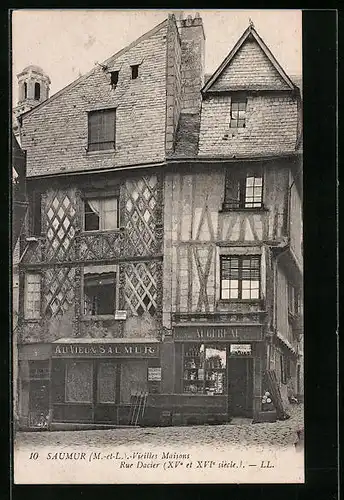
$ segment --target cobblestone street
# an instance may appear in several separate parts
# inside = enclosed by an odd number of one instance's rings
[[[249,419],[239,419],[228,425],[200,426],[174,427],[140,428],[120,428],[103,430],[66,431],[44,432],[18,432],[15,441],[15,446],[21,450],[25,448],[36,449],[42,447],[59,448],[83,446],[100,448],[114,446],[146,447],[155,446],[176,446],[191,447],[196,445],[212,446],[218,449],[225,449],[230,445],[237,447],[244,447],[251,445],[258,447],[275,446],[287,448],[294,445],[297,440],[297,431],[303,427],[303,405],[294,405],[288,409],[291,418],[285,421],[279,421],[272,423],[251,424]]]

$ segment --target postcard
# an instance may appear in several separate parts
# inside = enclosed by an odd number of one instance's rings
[[[23,484],[304,483],[303,357],[302,72],[302,19],[300,10],[47,10],[12,10],[12,142],[13,366],[14,483]]]

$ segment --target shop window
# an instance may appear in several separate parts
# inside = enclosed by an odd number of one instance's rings
[[[113,149],[115,148],[116,109],[106,109],[104,110],[93,111],[88,113],[88,151],[97,151]]]
[[[260,298],[260,256],[221,256],[220,267],[220,277],[221,281],[220,290],[220,298],[223,300],[231,300],[235,299],[244,300],[255,300]]]
[[[184,393],[213,395],[226,393],[226,347],[221,347],[213,345],[203,344],[186,344],[184,347],[183,369],[184,373],[183,379]]]
[[[113,315],[115,312],[115,273],[106,273],[102,274],[84,274],[84,314],[88,316],[105,315]]]
[[[252,169],[242,171],[235,169],[228,169],[226,173],[225,186],[225,197],[223,206],[223,210],[242,209],[246,209],[263,208],[263,176],[261,167]]]
[[[92,403],[93,385],[93,362],[83,361],[68,361],[66,364],[66,377],[65,386],[66,394],[65,401],[72,403]]]
[[[41,300],[41,275],[37,273],[26,273],[25,278],[25,290],[24,313],[25,319],[39,319],[41,314],[40,312]]]
[[[109,230],[118,229],[118,198],[114,197],[109,198],[95,199],[88,199],[84,200],[84,231]]]
[[[242,96],[233,96],[231,99],[230,125],[230,128],[245,128],[246,124],[246,116],[247,98]]]

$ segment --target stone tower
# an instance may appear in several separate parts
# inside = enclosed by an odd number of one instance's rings
[[[19,92],[17,105],[13,108],[13,131],[20,145],[20,128],[18,118],[20,115],[36,106],[49,98],[50,79],[40,66],[30,65],[17,75]]]

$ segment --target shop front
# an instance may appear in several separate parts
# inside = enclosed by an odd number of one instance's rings
[[[235,416],[252,417],[260,411],[261,401],[261,378],[263,354],[262,349],[262,327],[258,325],[237,326],[227,325],[183,325],[174,327],[175,359],[175,393],[197,397],[200,405],[199,411],[202,412],[202,407],[212,408],[218,407],[218,400],[221,401],[221,410],[216,412],[224,419],[229,420]]]
[[[160,393],[160,356],[159,341],[155,339],[131,339],[120,338],[116,339],[61,339],[53,343],[52,354],[51,381],[51,396],[52,422],[71,422],[92,424],[116,424],[127,425],[131,423],[134,407],[140,404],[140,419],[144,412],[143,403],[148,394]]]

